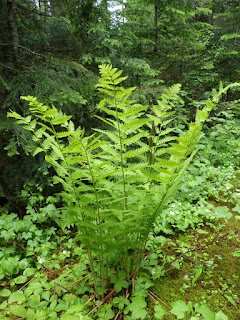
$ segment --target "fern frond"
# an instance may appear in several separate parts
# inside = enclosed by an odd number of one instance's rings
[[[61,111],[38,102],[36,98],[29,96],[22,98],[29,102],[31,115],[24,118],[14,111],[8,113],[9,117],[15,118],[17,122],[33,134],[33,140],[39,144],[32,155],[44,152],[46,161],[52,165],[56,172],[54,179],[55,184],[61,183],[63,190],[60,194],[63,205],[59,219],[59,223],[62,227],[77,226],[79,233],[77,237],[81,240],[89,255],[89,262],[97,291],[99,277],[103,286],[106,276],[104,269],[110,260],[116,262],[116,252],[120,252],[118,263],[126,259],[130,259],[134,267],[136,255],[130,258],[127,254],[131,251],[136,252],[140,257],[149,233],[156,218],[176,191],[187,167],[192,160],[196,153],[196,146],[201,136],[201,129],[209,114],[222,95],[231,87],[240,85],[233,84],[225,88],[220,85],[219,91],[213,91],[213,98],[207,100],[203,109],[197,111],[195,122],[189,124],[187,132],[178,136],[171,134],[175,129],[171,123],[174,118],[174,105],[176,101],[183,103],[179,95],[181,86],[177,84],[165,89],[156,105],[152,107],[150,116],[145,114],[148,108],[129,98],[135,88],[124,89],[120,84],[126,79],[118,69],[104,63],[100,68],[101,77],[96,88],[107,96],[96,106],[105,115],[96,116],[110,127],[104,130],[95,129],[96,133],[86,136],[82,128],[75,128],[70,116],[66,115]],[[95,260],[99,261],[99,266],[94,266]],[[128,275],[135,270],[128,270]],[[136,263],[140,264],[140,259]]]
[[[171,181],[172,177],[171,177],[168,175],[161,174],[159,175],[160,174],[155,174],[145,170],[141,170],[142,174],[143,174],[149,178],[154,181],[160,182],[165,184],[169,184]]]
[[[161,166],[163,168],[179,168],[180,166],[179,162],[176,162],[170,159],[166,160],[168,159],[158,158],[156,162],[156,165]]]
[[[124,159],[137,157],[141,154],[146,153],[149,149],[147,145],[144,147],[133,150],[126,151],[123,156]]]
[[[149,119],[148,118],[145,118],[141,119],[135,119],[132,121],[123,125],[122,125],[121,129],[124,131],[126,131],[130,129],[131,129],[131,132],[134,132],[148,122],[149,122]]]
[[[109,119],[107,120],[100,116],[96,116],[97,118],[109,125],[115,129],[116,129],[116,127],[115,122],[114,124],[112,119]]]
[[[141,131],[143,132],[140,132],[136,134],[131,137],[123,138],[122,143],[127,146],[129,146],[137,142],[144,137],[145,137],[149,134],[145,131]],[[142,146],[144,145],[143,143]]]

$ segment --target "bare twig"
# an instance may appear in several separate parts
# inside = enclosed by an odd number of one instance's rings
[[[38,15],[47,17],[52,18],[53,16],[45,14],[46,13],[38,12],[34,9],[32,10],[28,9],[21,5],[17,3],[16,4],[17,6],[22,9],[30,13],[36,14]]]
[[[94,297],[90,297],[84,304],[83,306],[85,306],[94,299],[92,298]]]
[[[18,47],[21,48],[22,48],[31,53],[35,55],[40,56],[45,58],[45,57],[44,55],[31,50],[28,48],[24,46],[18,44]],[[11,44],[5,43],[0,43],[1,46],[12,46]]]
[[[171,308],[169,305],[159,298],[156,294],[149,290],[149,294],[155,299],[155,298],[167,307],[170,308]]]
[[[121,311],[120,309],[114,318],[114,320],[117,320],[118,316],[122,313],[122,309]]]
[[[162,271],[166,269],[174,262],[180,259],[181,258],[187,256],[185,255],[191,252],[198,251],[199,251],[212,244],[221,240],[225,238],[230,234],[228,233],[227,233],[222,236],[216,239],[214,239],[205,245],[201,246],[200,247],[187,250],[186,252],[177,257],[171,261],[164,267],[163,267]]]
[[[66,286],[67,287],[71,287],[75,285],[77,283],[90,276],[91,276],[91,273],[87,275],[78,280],[77,280],[74,282]]]
[[[183,258],[194,263],[197,263],[202,264],[209,268],[209,266],[207,262],[196,260],[191,259],[185,256]]]
[[[20,288],[18,290],[20,291],[25,287],[31,282],[38,277],[34,277],[26,283]]]
[[[89,274],[76,281],[70,284],[63,288],[70,288],[74,286],[75,284],[76,283],[81,281],[86,278],[90,276],[92,274]],[[63,291],[61,289],[55,292],[56,293],[60,291]]]
[[[55,293],[56,295],[55,288],[55,281],[54,284],[54,301],[55,299]]]
[[[113,289],[99,304],[90,311],[87,315],[90,315],[91,314],[96,310],[108,299],[115,293],[115,290]]]
[[[65,287],[61,285],[60,284],[55,282],[54,285],[54,291],[55,289],[55,285],[57,285],[61,287],[62,289],[63,290],[59,290],[54,292],[55,294],[60,291],[65,290],[69,293],[70,293],[76,296],[77,297],[79,296],[77,295],[70,290],[69,290]]]
[[[148,295],[153,302],[156,303],[157,301],[149,292]]]

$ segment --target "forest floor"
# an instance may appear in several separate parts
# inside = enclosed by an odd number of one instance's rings
[[[227,316],[229,320],[236,320],[240,319],[240,230],[240,216],[232,211],[232,218],[228,220],[223,219],[212,224],[208,224],[199,229],[199,227],[184,234],[180,241],[173,238],[173,245],[166,248],[168,254],[176,253],[176,249],[182,262],[180,268],[170,267],[166,271],[166,275],[155,282],[155,286],[153,290],[166,306],[170,308],[170,303],[177,300],[191,301],[193,305],[196,303],[204,303],[214,312],[222,311]],[[171,320],[177,318],[173,315],[168,315],[166,319]],[[175,241],[177,242],[175,247]]]

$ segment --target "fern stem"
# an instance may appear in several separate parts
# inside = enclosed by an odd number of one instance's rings
[[[114,84],[114,105],[116,113],[117,124],[118,136],[119,136],[120,150],[121,168],[122,172],[123,184],[124,202],[124,209],[127,210],[127,199],[126,188],[125,173],[124,169],[123,152],[123,146],[121,132],[120,123],[118,113],[117,101],[116,96],[116,88]]]
[[[123,156],[123,147],[121,131],[119,117],[118,112],[117,99],[116,88],[115,84],[113,85],[114,89],[114,105],[116,113],[117,124],[118,136],[119,136],[120,150],[121,167],[122,175],[123,186],[124,202],[124,209],[127,210],[128,210],[127,198],[126,185],[125,174]],[[129,275],[129,255],[128,251],[129,251],[128,241],[128,237],[129,236],[125,235],[125,256],[126,266],[126,270],[127,278]]]
[[[88,240],[88,243],[86,247],[87,254],[89,258],[90,267],[93,279],[95,290],[97,297],[99,297],[97,283],[97,278],[94,266],[91,250],[91,246]],[[57,133],[51,121],[47,116],[46,119],[49,124],[50,123],[55,138],[60,152],[64,162],[66,160],[62,151],[61,145],[57,136]],[[71,172],[67,169],[71,184],[74,194],[77,204],[78,208],[82,207],[81,206],[79,202],[76,189],[74,184],[73,179]],[[33,134],[37,140],[40,146],[46,155],[48,155],[42,144],[40,139],[35,134],[34,130],[31,130]],[[56,167],[52,164],[53,167],[58,177],[61,178],[58,171]],[[84,221],[84,217],[82,213],[81,212],[81,217],[82,221]],[[85,229],[83,232],[86,233]]]
[[[98,192],[96,187],[96,183],[95,181],[93,172],[90,159],[87,151],[85,147],[82,142],[80,142],[85,153],[86,158],[92,182],[94,191],[95,199],[96,197],[97,211],[97,216],[99,228],[100,242],[100,276],[102,288],[102,299],[105,288],[104,281],[104,262],[103,243],[103,233],[101,223],[102,223],[100,211],[100,202],[98,196]]]
[[[88,238],[88,243],[86,247],[87,253],[89,258],[91,273],[92,273],[95,291],[97,297],[99,298],[99,296],[97,284],[97,276],[95,271],[93,259],[91,250],[91,246]],[[69,170],[69,175],[72,187],[74,191],[74,193],[78,208],[81,208],[81,206],[78,198],[76,189],[71,172]],[[59,149],[64,160],[62,161],[66,161],[61,148],[61,145],[57,136],[55,129],[50,120],[49,121],[50,123],[56,139]],[[81,141],[80,142],[87,157],[87,155],[86,151]],[[82,213],[81,214],[82,221],[84,221],[84,217]],[[86,230],[82,231],[87,235]]]

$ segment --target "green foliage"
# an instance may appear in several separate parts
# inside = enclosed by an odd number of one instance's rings
[[[39,229],[37,225],[33,221],[37,219],[32,215],[27,215],[21,220],[18,219],[16,214],[2,214],[0,229],[0,234],[2,246],[0,253],[1,264],[0,277],[2,280],[6,275],[11,276],[19,273],[19,272],[33,266],[34,259],[38,256],[40,256],[47,260],[50,250],[54,249],[55,245],[51,241],[51,236],[56,232],[56,228],[52,226],[44,231]],[[20,278],[16,280],[16,278],[9,283],[21,283],[22,279]],[[20,253],[17,248],[19,245],[21,249],[27,246],[27,250]]]
[[[227,205],[235,206],[238,213],[236,204],[239,200],[237,195],[238,191],[238,166],[239,160],[237,154],[239,154],[238,145],[239,140],[238,135],[239,121],[236,116],[233,122],[233,111],[224,113],[224,118],[214,118],[216,125],[211,128],[205,128],[205,134],[201,141],[199,154],[189,166],[182,178],[180,189],[177,193],[177,201],[172,202],[169,207],[163,210],[161,218],[156,220],[154,231],[156,233],[174,234],[178,230],[185,231],[190,226],[192,227],[197,224],[204,222],[212,222],[220,218],[230,219],[231,214]],[[209,199],[218,203],[217,209],[212,203],[209,203]],[[235,145],[235,148],[230,147]]]
[[[221,94],[225,94],[228,87],[212,94],[208,91],[221,80],[226,84],[239,79],[239,4],[237,0],[227,1],[146,0],[110,1],[79,0],[37,1],[26,0],[10,1],[3,0],[0,4],[1,33],[0,38],[0,63],[1,67],[0,86],[2,111],[0,119],[1,142],[0,189],[21,219],[14,214],[6,214],[6,207],[1,208],[0,233],[0,276],[4,289],[0,291],[1,319],[25,318],[30,319],[112,319],[115,315],[129,319],[174,317],[192,319],[228,319],[220,310],[214,315],[206,305],[195,305],[182,301],[175,302],[170,311],[160,305],[155,305],[151,315],[147,314],[146,297],[151,275],[156,280],[164,274],[163,266],[175,258],[164,253],[163,246],[168,243],[164,235],[185,232],[188,228],[225,220],[232,216],[239,220],[239,120],[238,101],[228,106],[229,96],[225,96],[225,102],[220,104],[214,115],[210,118],[199,148],[199,158],[194,156],[202,125],[213,106],[217,104]],[[112,63],[132,75],[126,82],[138,86],[137,90],[120,88],[123,79],[117,70],[105,66],[101,68],[102,77],[98,86],[104,99],[96,109],[95,104],[99,97],[95,91],[96,75],[79,65],[79,61],[96,70],[97,64]],[[18,59],[13,62],[11,22],[8,3],[15,4],[16,13],[13,17],[19,39]],[[115,296],[93,311],[94,291],[90,282],[94,282],[98,297],[104,296],[104,289],[114,288]],[[10,108],[24,115],[19,124],[5,118],[5,110]],[[95,113],[103,123],[90,137],[78,125],[86,127],[87,133],[94,125],[92,118]],[[221,284],[225,300],[235,307],[237,299]],[[189,247],[188,239],[183,235],[177,240],[181,253]],[[67,232],[77,232],[76,238],[58,237],[59,225]],[[50,106],[46,108],[31,98],[19,102],[19,97],[30,94]],[[177,81],[183,83],[183,92],[178,85],[165,89],[159,87],[159,83],[170,84]],[[197,282],[202,268],[196,268],[191,278],[191,284]],[[52,165],[55,169],[54,186],[46,174]],[[122,9],[111,13],[108,7],[121,3]],[[27,203],[26,210],[16,196],[25,185],[20,198]],[[194,120],[196,106],[199,110],[195,122],[188,127],[189,117]],[[142,260],[145,246],[152,252]],[[179,269],[182,262],[174,261],[172,267]],[[71,285],[83,277],[88,277],[76,286]],[[57,283],[66,288],[57,292]],[[31,103],[34,110],[28,111],[27,102]],[[136,291],[127,299],[131,287]],[[76,268],[71,265],[79,263],[85,265]],[[232,255],[240,257],[237,248]],[[30,152],[36,156],[35,161],[29,156]],[[71,121],[65,113],[72,114]],[[197,229],[200,235],[205,230]],[[198,100],[207,97],[211,100]],[[63,268],[68,265],[69,272]],[[185,98],[185,105],[180,96]]]
[[[47,46],[51,48],[52,51],[63,52],[77,48],[76,47],[76,43],[72,36],[72,28],[70,20],[64,17],[55,17],[53,16],[50,20],[49,18],[45,27],[46,33],[46,38]]]
[[[98,108],[109,116],[97,117],[110,126],[108,130],[94,129],[102,135],[93,134],[89,136],[84,136],[84,130],[80,128],[75,128],[71,118],[55,108],[51,108],[39,102],[34,97],[22,97],[29,102],[31,114],[24,118],[15,112],[11,112],[7,115],[17,119],[17,123],[32,133],[33,140],[39,144],[33,155],[44,152],[46,161],[52,165],[57,173],[53,180],[55,184],[62,183],[63,191],[59,193],[63,202],[59,223],[62,228],[68,228],[76,224],[78,231],[78,236],[88,252],[89,260],[97,294],[103,294],[108,282],[107,270],[112,264],[116,268],[126,268],[125,280],[121,275],[115,282],[115,290],[120,291],[128,286],[127,281],[132,271],[135,277],[138,272],[144,249],[149,234],[157,217],[161,216],[163,209],[177,189],[186,169],[196,153],[195,146],[199,142],[202,126],[210,112],[221,96],[228,88],[220,88],[219,94],[214,90],[212,100],[208,99],[205,108],[197,111],[195,122],[190,124],[187,132],[178,137],[168,135],[175,129],[169,127],[174,113],[170,111],[179,97],[180,85],[175,85],[164,91],[157,105],[153,106],[150,116],[145,114],[147,107],[130,100],[129,96],[134,88],[125,89],[118,85],[127,78],[121,76],[121,72],[109,65],[100,65],[101,77],[97,86],[106,97],[98,104]],[[99,263],[93,263],[93,259],[99,259]],[[100,278],[101,288],[96,284]],[[125,267],[121,265],[125,260]],[[128,254],[135,251],[133,255]]]
[[[19,261],[19,273],[15,275],[7,276],[11,283],[5,286],[10,289],[2,289],[0,292],[1,301],[0,306],[1,317],[11,318],[15,315],[20,316],[24,319],[31,319],[38,320],[40,316],[43,320],[54,319],[81,319],[85,320],[94,319],[112,319],[118,312],[124,312],[124,316],[128,319],[148,319],[149,316],[146,309],[148,290],[153,284],[147,274],[141,274],[134,284],[134,292],[131,297],[131,301],[120,294],[107,304],[102,305],[96,310],[92,304],[86,303],[94,293],[89,283],[92,279],[89,273],[86,252],[81,247],[77,247],[73,240],[62,237],[58,238],[55,232],[51,236],[51,241],[54,246],[49,247],[49,255],[43,259],[38,256],[29,255],[29,250],[25,253],[23,249],[18,253],[22,252],[22,258],[26,253],[26,258]],[[172,308],[168,310],[164,307],[158,304],[154,305],[155,319],[163,319],[163,315],[173,315],[181,319],[189,319],[191,314],[192,318],[202,315],[204,320],[211,319],[210,316],[221,316],[227,319],[221,311],[215,314],[205,305],[187,303],[183,301],[176,301],[171,304]],[[1,233],[10,223],[15,231],[17,223],[16,218],[7,221],[5,216]],[[18,242],[26,248],[30,245],[21,239],[20,229],[17,233]],[[115,284],[125,277],[124,272],[119,271],[117,279],[111,279]],[[1,241],[8,249],[5,248],[5,252],[10,252],[10,248],[9,241]],[[23,221],[22,225],[29,225],[29,221]],[[1,266],[5,262],[4,258],[1,258]],[[12,251],[11,255],[16,256],[16,252]],[[56,249],[56,241],[59,245]],[[36,241],[39,236],[36,235]],[[94,313],[90,312],[95,309]]]
[[[3,108],[9,108],[20,109],[24,114],[27,113],[27,104],[19,103],[19,94],[24,96],[29,92],[31,92],[42,99],[44,103],[54,104],[56,107],[61,109],[74,115],[74,120],[87,126],[86,121],[88,119],[93,115],[93,104],[95,104],[96,97],[94,92],[97,79],[92,73],[84,68],[76,62],[63,60],[58,58],[52,58],[50,57],[47,62],[39,61],[37,65],[32,65],[29,71],[23,70],[18,72],[18,77],[13,77],[9,83],[11,91],[4,103]]]
[[[2,113],[4,109],[20,110],[25,115],[29,114],[27,102],[19,101],[19,95],[25,95],[29,92],[39,97],[43,102],[52,104],[66,112],[73,114],[73,121],[85,126],[88,131],[95,121],[91,120],[95,111],[95,105],[96,95],[94,86],[97,80],[93,73],[85,69],[79,63],[49,57],[48,61],[44,61],[42,58],[38,59],[36,64],[29,63],[28,68],[24,67],[18,70],[18,76],[13,75],[9,75],[8,79],[9,90],[8,94],[2,102]],[[1,169],[2,175],[0,179],[0,183],[7,198],[12,198],[20,194],[23,185],[34,177],[41,168],[47,166],[43,162],[43,158],[40,154],[37,158],[31,160],[26,156],[36,148],[36,144],[31,139],[29,133],[10,119],[9,120],[4,115],[0,117],[0,124],[1,140],[0,144],[2,151],[2,164]],[[7,154],[13,158],[9,161],[5,161],[5,156],[8,160]],[[19,155],[22,159],[20,163],[16,156]],[[16,213],[15,206],[11,206]]]

